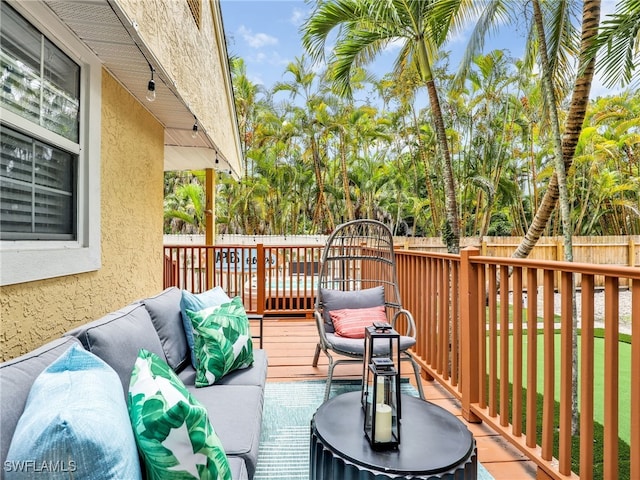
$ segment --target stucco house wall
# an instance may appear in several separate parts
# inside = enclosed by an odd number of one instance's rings
[[[102,266],[98,271],[38,281],[0,287],[0,362],[22,354],[59,336],[77,325],[94,319],[136,300],[158,292],[162,289],[163,166],[164,130],[154,117],[107,72],[102,70],[101,210],[102,238]]]
[[[161,291],[163,275],[163,183],[165,169],[207,169],[207,176],[214,178],[213,169],[230,169],[238,177],[242,172],[242,157],[219,0],[202,0],[195,2],[168,0],[94,0],[90,2],[67,0],[42,0],[27,2],[8,0],[8,4],[27,17],[45,35],[73,51],[73,57],[86,67],[88,101],[81,128],[85,129],[84,157],[78,170],[79,183],[95,192],[99,182],[100,195],[81,195],[80,216],[78,241],[89,246],[91,263],[77,268],[60,255],[39,256],[19,245],[0,246],[0,266],[3,272],[25,272],[23,258],[31,258],[30,274],[2,280],[0,291],[0,361],[16,357],[57,337],[80,324],[100,317],[129,303]],[[146,100],[151,69],[155,72],[157,100],[153,102]],[[38,271],[45,261],[63,267],[54,271]],[[199,126],[199,135],[192,136],[194,118]],[[93,87],[102,94],[98,102],[92,93]],[[91,221],[99,216],[101,225]]]

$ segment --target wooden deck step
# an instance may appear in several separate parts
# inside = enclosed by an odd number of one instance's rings
[[[328,361],[322,352],[318,367],[313,367],[312,362],[318,338],[315,322],[306,318],[288,317],[266,317],[263,324],[264,344],[269,360],[268,382],[326,379]],[[506,441],[485,424],[469,424],[461,418],[461,408],[459,402],[447,391],[436,382],[423,381],[426,399],[443,407],[460,418],[468,427],[476,439],[479,461],[493,476],[495,480],[528,480],[536,478],[536,466]],[[362,365],[339,365],[334,372],[334,378],[362,378]],[[410,381],[416,380],[411,376]]]

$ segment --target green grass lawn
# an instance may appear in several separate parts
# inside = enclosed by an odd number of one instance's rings
[[[629,479],[629,474],[630,404],[631,369],[631,351],[630,336],[620,334],[619,351],[619,452],[619,465],[620,479]],[[604,342],[602,330],[596,330],[594,342],[594,419],[596,423],[594,430],[594,470],[595,478],[602,478],[603,425],[604,421]],[[541,439],[543,379],[542,374],[545,360],[544,353],[544,336],[541,332],[537,334],[537,349],[538,353],[537,366],[538,376],[537,380],[538,408],[538,434]],[[555,371],[556,385],[554,395],[556,402],[556,426],[558,421],[560,391],[558,386],[560,375],[560,333],[556,332],[554,336]],[[579,467],[579,435],[573,438],[572,460],[573,470],[577,472]],[[527,338],[526,331],[523,340],[523,386],[527,384],[526,375],[527,353]],[[509,341],[510,355],[512,355],[513,341],[512,332],[509,332]],[[509,380],[511,383],[513,370],[512,362],[509,362]],[[578,339],[578,353],[579,351],[581,338],[579,334]],[[556,436],[556,457],[558,436]],[[525,390],[522,398],[526,398]],[[500,332],[497,333],[499,342]]]

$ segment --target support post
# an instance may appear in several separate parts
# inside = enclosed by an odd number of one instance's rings
[[[472,423],[480,423],[481,419],[471,411],[471,405],[479,403],[479,386],[484,377],[478,366],[482,364],[479,360],[480,346],[480,337],[478,301],[478,266],[471,263],[471,257],[479,255],[480,251],[477,247],[468,247],[461,250],[460,255],[460,297],[461,329],[460,336],[462,415],[465,420]]]
[[[628,242],[628,262],[627,262],[630,267],[636,267],[636,254],[635,256],[636,245],[634,239],[630,234]],[[632,289],[633,283],[633,279],[628,279],[628,285],[629,289]]]
[[[209,248],[215,243],[215,181],[216,174],[214,169],[205,169],[205,244],[207,248],[206,252],[207,264],[207,289],[212,288],[214,284],[213,278],[214,274],[214,258],[213,249]]]
[[[266,267],[266,256],[265,249],[263,244],[256,244],[257,254],[257,267],[256,271],[257,279],[257,313],[263,316],[265,308],[265,289]]]
[[[205,170],[205,244],[209,246],[214,245],[215,239],[215,175],[215,170],[209,168]]]

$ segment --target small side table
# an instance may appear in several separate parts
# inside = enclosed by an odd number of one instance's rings
[[[438,406],[415,397],[403,395],[401,399],[402,405],[402,417],[400,427],[400,444],[397,450],[377,452],[371,449],[363,430],[364,416],[360,401],[360,391],[342,394],[332,398],[319,407],[311,421],[310,458],[310,480],[340,480],[350,478],[361,480],[400,479],[425,480],[445,479],[452,480],[475,480],[477,476],[477,457],[475,440],[469,430],[457,417]]]

